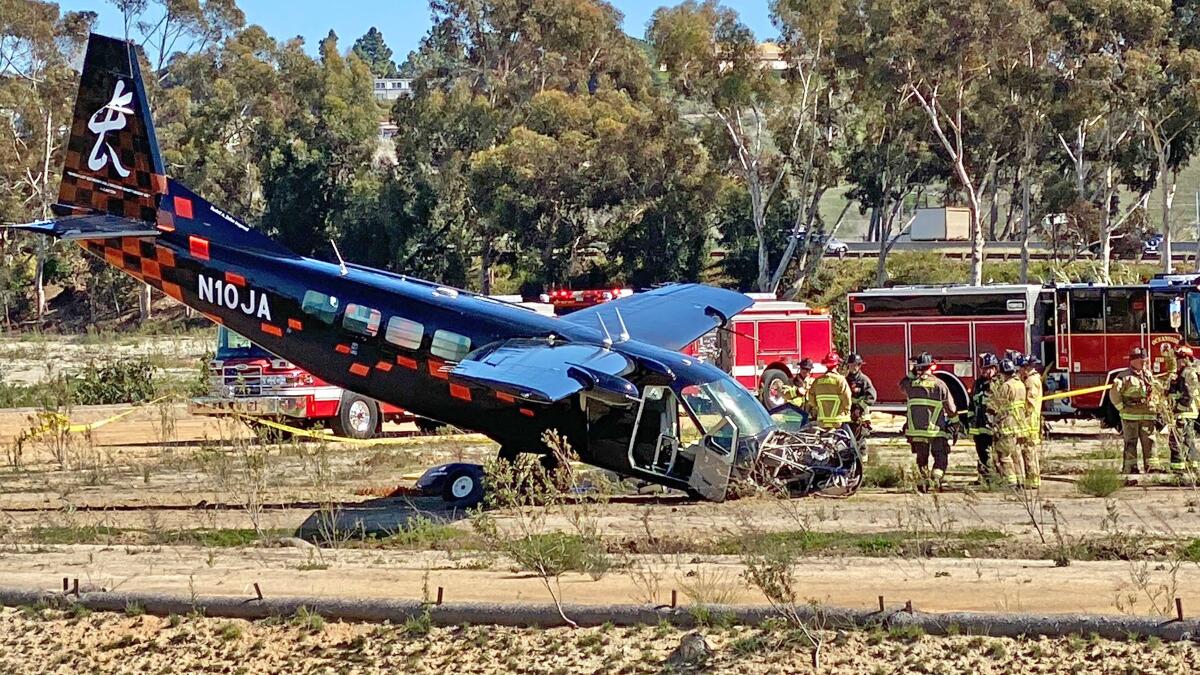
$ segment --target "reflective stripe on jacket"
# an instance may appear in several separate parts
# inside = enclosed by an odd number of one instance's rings
[[[850,421],[851,392],[845,377],[835,371],[828,371],[813,382],[808,393],[808,405],[820,425],[827,428],[832,428]]]
[[[1153,409],[1153,401],[1155,394],[1154,384],[1151,380],[1148,371],[1144,368],[1138,373],[1129,368],[1119,372],[1113,381],[1109,393],[1111,401],[1123,420],[1136,420],[1153,421],[1158,417]]]
[[[1027,427],[1027,437],[1036,442],[1041,439],[1042,413],[1042,406],[1041,397],[1043,393],[1043,385],[1041,376],[1037,371],[1032,371],[1023,378],[1023,383],[1025,387],[1025,412]]]
[[[988,402],[988,408],[993,420],[993,430],[996,435],[1010,438],[1015,437],[1021,437],[1026,434],[1027,424],[1025,420],[1025,386],[1017,376],[1010,376],[993,385]]]
[[[907,423],[904,434],[911,438],[930,438],[947,437],[947,419],[956,413],[954,402],[945,383],[928,372],[917,378],[906,378],[900,382],[900,387],[906,396]]]

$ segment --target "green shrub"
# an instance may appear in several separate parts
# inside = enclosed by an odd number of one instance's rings
[[[113,404],[150,401],[155,395],[155,385],[153,379],[154,368],[146,358],[132,358],[99,365],[90,362],[73,380],[74,397],[77,404],[84,405]]]
[[[1077,480],[1075,486],[1077,491],[1083,494],[1096,497],[1107,497],[1124,487],[1125,483],[1124,475],[1109,467],[1091,467]]]
[[[903,486],[907,481],[904,472],[901,468],[891,464],[872,464],[864,467],[863,483],[865,487],[894,488]]]

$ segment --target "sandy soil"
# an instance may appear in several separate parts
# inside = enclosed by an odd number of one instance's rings
[[[446,601],[548,602],[552,599],[540,578],[519,570],[506,558],[490,553],[343,549],[154,547],[77,545],[73,546],[9,546],[0,555],[0,584],[16,587],[59,590],[62,577],[78,578],[82,588],[180,594],[251,595],[256,582],[266,595],[429,599],[440,585]],[[1079,562],[1061,568],[1046,560],[1019,560],[837,557],[801,559],[795,571],[804,597],[830,606],[874,608],[883,594],[886,606],[901,607],[908,599],[921,611],[1001,611],[1059,613],[1073,612],[1157,614],[1174,612],[1170,599],[1179,594],[1187,607],[1200,606],[1200,565],[1176,567],[1163,563]],[[681,604],[765,604],[765,598],[743,578],[744,566],[736,556],[633,555],[612,557],[613,568],[598,577],[568,572],[559,581],[563,600],[576,603],[667,604],[674,589]],[[1133,582],[1144,574],[1144,584]]]
[[[76,616],[57,611],[0,609],[0,672],[79,673],[83,672],[134,673],[228,672],[247,673],[403,672],[410,673],[600,673],[710,672],[715,673],[811,673],[811,647],[796,632],[781,628],[707,628],[700,631],[708,650],[706,658],[687,664],[670,660],[684,633],[669,627],[528,630],[478,626],[431,628],[416,622],[403,626],[327,623],[317,620],[252,622],[194,617],[162,617],[95,614]],[[1172,675],[1200,670],[1200,650],[1192,643],[1116,642],[1078,638],[1020,640],[966,636],[946,637],[907,636],[880,631],[820,632],[822,673],[1085,673],[1134,672]]]
[[[455,599],[516,600],[547,597],[538,580],[514,571],[506,560],[477,553],[418,552],[377,547],[352,551],[135,545],[145,537],[80,538],[102,527],[156,534],[228,528],[255,528],[290,535],[330,504],[347,518],[369,520],[387,532],[402,530],[418,515],[470,532],[471,523],[406,500],[378,498],[408,484],[427,467],[451,460],[483,460],[493,455],[496,447],[479,437],[404,437],[369,446],[302,444],[260,447],[241,424],[189,416],[181,403],[152,406],[58,447],[48,439],[25,444],[22,467],[0,466],[0,579],[5,584],[57,588],[63,575],[108,588],[241,594],[256,580],[269,592],[293,594],[351,594],[417,597],[427,578]],[[1150,539],[1200,537],[1199,493],[1191,487],[1128,487],[1107,500],[1081,496],[1071,483],[1087,465],[1114,463],[1115,436],[1092,425],[1075,425],[1068,436],[1048,443],[1045,463],[1050,475],[1041,495],[1055,510],[1035,509],[1009,493],[972,489],[974,455],[962,443],[952,457],[952,487],[945,495],[923,496],[904,488],[864,490],[849,500],[800,500],[750,499],[714,504],[651,496],[625,497],[601,506],[558,508],[537,525],[543,531],[570,530],[584,517],[609,541],[629,542],[636,551],[647,541],[700,542],[735,539],[749,532],[808,531],[839,533],[900,532],[912,537],[949,538],[974,530],[996,531],[1009,540],[1037,545],[1054,539],[1055,528],[1068,539],[1134,534]],[[1118,595],[1134,594],[1133,611],[1150,614],[1160,595],[1182,595],[1187,607],[1200,606],[1200,565],[1171,566],[1159,548],[1131,552],[1146,562],[1075,563],[1060,569],[1045,561],[996,560],[964,544],[948,553],[971,559],[815,557],[802,561],[802,570],[814,579],[811,597],[837,605],[874,606],[880,593],[898,604],[910,599],[922,609],[946,609],[1114,612]],[[613,556],[617,567],[598,581],[578,574],[564,577],[564,596],[573,601],[665,601],[671,589],[704,602],[715,594],[746,603],[760,600],[741,579],[737,559],[683,555]],[[911,455],[896,438],[873,441],[874,461],[907,467]],[[32,410],[0,412],[0,448],[31,425]],[[71,410],[72,422],[89,422],[115,415],[119,406]],[[516,513],[495,513],[502,529],[524,522]],[[109,545],[70,544],[63,541],[112,541]]]

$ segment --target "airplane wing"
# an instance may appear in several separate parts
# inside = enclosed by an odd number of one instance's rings
[[[467,384],[480,385],[522,400],[544,403],[556,402],[585,389],[600,397],[622,399],[627,396],[637,396],[636,387],[621,376],[632,370],[632,364],[626,356],[598,345],[559,343],[537,339],[511,339],[480,350],[457,364],[450,372],[451,379]]]
[[[731,317],[752,305],[754,300],[738,292],[700,284],[673,284],[644,293],[640,293],[604,303],[566,315],[563,319],[573,323],[603,330],[600,326],[601,320],[615,341],[619,339],[623,322],[630,338],[672,350],[680,349],[711,330],[724,325]]]
[[[160,233],[153,223],[104,213],[67,216],[44,221],[6,226],[7,228],[32,232],[66,240],[114,238],[119,237],[143,237],[156,236]]]

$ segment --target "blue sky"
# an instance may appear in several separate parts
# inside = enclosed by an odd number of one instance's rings
[[[372,25],[380,28],[399,62],[416,46],[430,25],[427,0],[238,0],[248,22],[261,25],[274,37],[281,39],[299,35],[304,37],[311,50],[315,50],[316,43],[332,28],[338,33],[342,47],[347,48]],[[722,4],[735,10],[760,39],[771,38],[775,33],[768,16],[768,0],[723,0]],[[643,37],[649,18],[657,6],[674,3],[661,0],[608,0],[625,14],[625,32],[638,37]],[[59,0],[62,10],[90,10],[99,13],[99,32],[119,36],[123,31],[120,15],[108,0]]]

